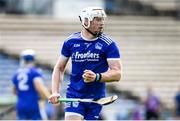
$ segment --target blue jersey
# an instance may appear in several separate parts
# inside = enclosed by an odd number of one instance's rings
[[[33,82],[35,78],[42,78],[42,76],[40,72],[34,67],[30,68],[22,68],[18,69],[14,75],[12,80],[14,85],[15,85],[16,89],[16,91],[18,99],[17,104],[17,109],[19,115],[21,111],[23,114],[22,113],[23,116],[26,111],[29,116],[30,114],[28,113],[31,113],[36,112],[36,116],[38,114],[40,115],[39,107],[38,102],[40,98],[39,99],[39,95],[35,88],[34,83],[35,82]],[[18,116],[21,117],[21,115]],[[32,119],[31,117],[30,119]]]
[[[70,57],[72,62],[72,69],[69,86],[67,90],[67,95],[72,96],[70,97],[87,98],[93,98],[97,99],[105,96],[105,83],[103,82],[96,82],[86,83],[84,82],[82,77],[84,69],[85,70],[90,70],[96,73],[102,73],[107,71],[109,67],[108,68],[108,64],[107,60],[110,59],[119,59],[120,57],[119,49],[118,48],[114,41],[108,36],[104,34],[94,40],[91,41],[83,39],[80,32],[71,35],[64,43],[61,52],[62,55],[66,57]]]

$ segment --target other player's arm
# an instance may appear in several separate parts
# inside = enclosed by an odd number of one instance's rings
[[[35,88],[38,92],[40,95],[42,99],[48,99],[48,98],[50,95],[50,93],[43,83],[43,81],[42,77],[38,77],[34,78],[34,82],[33,80],[35,87]]]
[[[60,56],[54,68],[52,75],[52,94],[49,98],[49,102],[53,103],[54,104],[58,103],[58,98],[60,95],[60,91],[59,93],[61,82],[62,81],[65,68],[68,61],[68,58],[63,56]]]

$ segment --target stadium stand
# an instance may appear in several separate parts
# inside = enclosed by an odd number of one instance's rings
[[[108,84],[108,87],[112,87],[116,94],[122,95],[122,93],[126,93],[129,97],[134,96],[133,98],[140,97],[143,101],[146,95],[146,90],[148,86],[152,86],[155,92],[161,99],[167,108],[168,109],[172,109],[174,105],[174,97],[180,86],[180,40],[179,42],[180,34],[180,21],[171,17],[180,18],[180,0],[106,0],[106,13],[114,15],[122,15],[120,16],[109,16],[105,30],[105,32],[112,36],[118,43],[121,49],[123,68],[123,74],[122,81],[118,83]],[[24,49],[30,48],[35,50],[37,54],[38,63],[49,67],[52,69],[59,55],[59,49],[67,36],[73,32],[80,30],[80,23],[78,19],[68,21],[64,21],[47,17],[10,15],[0,14],[0,96],[0,104],[6,104],[14,101],[10,86],[11,86],[10,80],[13,72],[18,66],[17,55]],[[34,9],[31,11],[24,11],[23,6],[17,6],[18,1],[6,0],[0,0],[0,13],[7,13],[22,14],[36,12],[38,14],[47,13],[51,13],[51,5],[48,3],[45,8],[43,2],[35,1],[42,6],[37,7],[38,11],[35,10],[34,6],[30,6]],[[103,112],[106,118],[114,120],[116,111],[117,111],[123,115],[136,106],[135,102],[131,100],[119,100],[110,106],[105,107],[105,112]],[[43,70],[47,79],[46,84],[48,87],[50,84],[50,70]],[[1,118],[1,112],[6,110],[9,105],[0,106],[0,120]],[[17,4],[12,4],[9,9],[4,6],[8,6],[7,1]],[[15,117],[10,118],[8,114],[4,119],[15,119]],[[67,68],[67,72],[70,72],[71,64]],[[168,119],[171,117],[164,113]],[[47,1],[52,1],[50,0],[45,0],[44,3]],[[143,111],[145,107],[141,107]],[[135,16],[128,16],[130,15],[137,15]],[[49,9],[46,8],[50,5]],[[17,57],[15,59],[11,57]],[[15,9],[12,5],[17,8]]]
[[[7,96],[11,97],[12,95],[13,94],[8,92],[11,92],[11,83],[8,83],[6,82],[11,80],[10,74],[11,75],[13,74],[15,69],[17,69],[18,66],[17,61],[11,60],[7,57],[9,56],[3,55],[1,53],[0,58],[0,76],[1,74],[0,78],[1,82],[0,80],[0,93],[1,97]],[[4,88],[5,87],[7,88]]]
[[[179,1],[177,0],[137,0],[143,3],[144,4],[152,5],[152,6],[158,10],[167,10],[165,11],[169,10],[172,11],[173,9],[173,11],[177,9],[177,4],[175,4]]]
[[[171,107],[173,106],[173,97],[179,86],[180,58],[180,43],[179,39],[180,35],[180,22],[173,19],[169,17],[160,17],[128,16],[122,16],[118,17],[112,16],[108,20],[105,32],[113,36],[113,37],[118,43],[121,49],[123,66],[124,71],[122,81],[114,84],[119,90],[131,90],[135,94],[144,99],[146,86],[149,85],[153,85],[157,93],[166,104]],[[0,33],[1,37],[0,44],[0,48],[11,54],[18,54],[22,50],[26,48],[31,48],[37,51],[37,58],[40,63],[48,64],[51,66],[53,66],[58,57],[59,53],[59,47],[61,47],[63,42],[68,35],[72,32],[80,30],[80,24],[78,21],[68,22],[62,21],[55,19],[51,19],[44,17],[10,16],[6,16],[0,15]],[[70,71],[70,65],[66,70]]]
[[[179,19],[180,9],[180,1],[178,0],[105,0],[106,2],[105,6],[107,11],[106,12],[111,14],[118,15],[135,15],[152,16],[170,16]]]

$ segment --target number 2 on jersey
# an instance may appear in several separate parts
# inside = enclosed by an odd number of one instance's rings
[[[20,73],[17,78],[19,82],[18,81],[18,86],[19,90],[24,91],[28,90],[29,88],[29,86],[27,84],[28,79],[28,75],[25,73]]]

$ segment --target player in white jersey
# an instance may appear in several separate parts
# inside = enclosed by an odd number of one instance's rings
[[[82,98],[82,99],[86,98],[99,99],[105,97],[105,83],[110,82],[119,81],[121,77],[121,68],[120,53],[118,48],[116,44],[110,37],[103,33],[104,23],[106,15],[103,9],[99,7],[88,7],[83,9],[79,17],[82,24],[83,28],[81,32],[74,33],[65,40],[63,46],[61,50],[61,55],[58,60],[54,68],[52,76],[52,94],[49,98],[49,102],[54,104],[58,103],[58,98],[60,97],[59,90],[64,70],[69,58],[71,58],[72,68],[70,80],[70,83],[67,90],[66,97],[69,98]],[[98,120],[99,116],[102,106],[97,104],[92,103],[72,102],[67,102],[65,109],[65,120]]]

